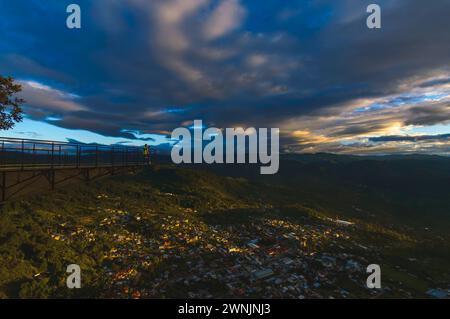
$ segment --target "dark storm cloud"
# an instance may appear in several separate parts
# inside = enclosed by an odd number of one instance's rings
[[[411,108],[408,113],[408,118],[405,122],[406,125],[432,125],[440,123],[444,123],[450,121],[450,104],[444,104],[444,105],[417,107]]]
[[[233,125],[276,126],[292,118],[304,115],[315,116],[330,114],[356,99],[373,99],[402,92],[410,77],[427,78],[438,72],[450,72],[449,1],[439,0],[425,3],[421,0],[399,1],[378,1],[382,9],[382,30],[369,30],[366,26],[366,8],[372,1],[307,1],[171,0],[78,1],[83,11],[82,30],[68,30],[65,26],[65,8],[71,1],[45,2],[19,0],[0,4],[0,37],[5,40],[0,44],[0,70],[25,80],[31,80],[49,87],[29,87],[27,99],[29,114],[41,119],[48,115],[60,115],[62,119],[56,123],[62,127],[86,129],[110,136],[135,137],[126,130],[145,132],[168,131],[186,121],[197,119],[222,127]],[[409,124],[434,124],[448,120],[448,108],[431,109],[417,108],[410,111],[405,122]],[[384,128],[382,123],[368,120],[364,123],[343,123],[333,131],[334,136],[358,134]],[[420,81],[419,87],[432,87],[448,83],[448,77],[436,80]]]
[[[369,138],[369,141],[374,142],[400,142],[404,141],[413,142],[421,141],[440,140],[449,140],[450,138],[450,134],[441,134],[437,135],[431,135],[409,136],[387,136],[375,137]]]
[[[423,88],[430,87],[434,87],[434,86],[446,84],[450,84],[450,78],[444,78],[442,79],[438,79],[424,82],[420,84],[420,87],[425,87]]]
[[[379,123],[373,123],[369,121],[367,123],[354,125],[351,124],[346,127],[342,129],[339,129],[331,134],[334,136],[348,136],[359,135],[371,132],[376,131],[382,130],[386,128],[387,124]]]

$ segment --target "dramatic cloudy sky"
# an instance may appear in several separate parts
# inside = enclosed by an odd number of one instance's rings
[[[73,139],[86,142],[125,143],[149,141],[153,144],[165,142],[170,131],[178,126],[190,126],[193,119],[203,119],[205,126],[228,127],[280,127],[283,150],[291,152],[328,152],[362,154],[408,153],[413,152],[450,154],[450,0],[394,0],[301,0],[69,0],[0,0],[0,74],[14,76],[23,86],[23,96],[26,100],[26,120],[11,131],[0,133],[4,136],[56,139]],[[382,7],[382,29],[370,31],[366,26],[366,6],[374,1]],[[66,29],[66,5],[77,2],[82,8],[82,27],[79,31]]]

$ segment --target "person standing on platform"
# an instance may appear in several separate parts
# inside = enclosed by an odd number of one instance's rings
[[[148,145],[146,143],[144,146],[143,152],[145,163],[148,165],[150,165],[150,149]]]

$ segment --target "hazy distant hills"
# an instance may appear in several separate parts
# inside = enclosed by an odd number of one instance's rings
[[[260,176],[258,166],[246,165],[226,165],[204,166],[219,174],[237,177],[245,177],[255,183],[269,185],[271,189],[268,196],[276,197],[279,201],[294,202],[305,202],[333,212],[334,214],[390,222],[403,222],[407,225],[426,227],[435,227],[444,231],[450,226],[450,157],[421,155],[391,156],[353,156],[326,154],[302,155],[281,155],[279,173],[272,176]]]

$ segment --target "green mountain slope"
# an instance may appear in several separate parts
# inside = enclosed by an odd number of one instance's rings
[[[280,174],[268,177],[254,174],[254,167],[181,168],[170,165],[158,165],[134,175],[106,178],[93,183],[72,185],[50,193],[27,197],[5,204],[0,214],[0,297],[57,297],[184,298],[206,297],[323,298],[412,297],[424,297],[428,288],[446,288],[450,279],[449,235],[442,231],[448,221],[448,195],[444,186],[448,178],[448,162],[439,158],[435,159],[389,160],[330,157],[311,159],[299,157],[282,160]],[[372,263],[381,264],[383,276],[383,290],[373,291],[365,287],[365,267]],[[70,290],[65,286],[67,264],[78,263],[82,270],[82,289]],[[339,224],[337,218],[351,222],[350,226]],[[425,185],[416,184],[420,179]],[[426,209],[427,216],[420,215]]]

